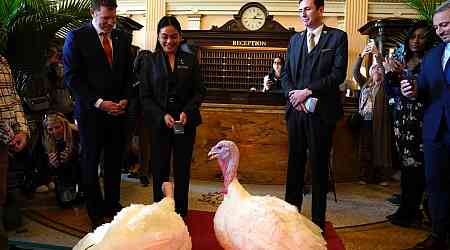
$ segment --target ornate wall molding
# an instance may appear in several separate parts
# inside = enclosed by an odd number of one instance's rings
[[[236,13],[244,4],[253,0],[201,0],[166,0],[166,8],[167,14],[180,15],[210,15],[231,16]],[[412,18],[416,17],[416,12],[400,0],[371,0],[369,3],[369,9],[368,13],[369,19],[389,17],[405,17]],[[268,10],[270,15],[279,16],[294,16],[298,15],[298,4],[297,0],[268,0],[266,1],[260,1]],[[147,0],[118,0],[118,12],[121,14],[143,14],[147,12]],[[335,1],[326,1],[325,16],[345,17],[345,1],[333,0]]]

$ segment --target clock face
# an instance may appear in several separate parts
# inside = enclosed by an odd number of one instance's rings
[[[244,10],[242,14],[241,20],[244,27],[249,30],[254,31],[258,30],[263,27],[265,22],[266,16],[263,10],[257,7],[253,6]]]

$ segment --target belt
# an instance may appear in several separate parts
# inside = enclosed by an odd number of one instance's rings
[[[176,97],[169,97],[168,100],[169,103],[175,103],[177,99]]]

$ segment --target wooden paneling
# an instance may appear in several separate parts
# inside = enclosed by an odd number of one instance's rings
[[[274,184],[284,184],[287,170],[287,133],[284,107],[276,106],[250,105],[224,104],[215,104],[207,103],[202,106],[201,111],[204,123],[198,127],[191,172],[192,179],[221,181],[221,174],[217,161],[208,161],[207,154],[212,146],[224,139],[235,141],[240,149],[240,165],[238,171],[238,178],[243,183]],[[334,139],[333,156],[333,165],[336,181],[345,181],[357,179],[359,172],[357,161],[357,136],[352,133],[347,126],[345,117],[338,122]]]

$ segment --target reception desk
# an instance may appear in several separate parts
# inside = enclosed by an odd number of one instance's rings
[[[191,172],[191,179],[210,180],[221,181],[222,175],[216,161],[208,161],[207,154],[212,146],[222,139],[235,141],[240,150],[240,163],[238,171],[238,177],[241,183],[268,184],[285,184],[288,154],[287,145],[287,131],[285,119],[285,106],[252,105],[208,103],[204,103],[201,108],[203,124],[198,127]],[[357,138],[349,129],[345,121],[347,116],[352,110],[346,109],[346,115],[338,122],[334,138],[333,151],[330,161],[334,170],[336,181],[347,181],[356,179],[359,173],[357,161]]]

